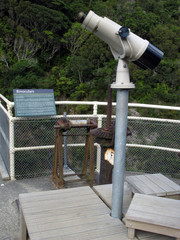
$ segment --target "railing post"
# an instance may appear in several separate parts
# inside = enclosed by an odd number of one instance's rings
[[[66,134],[67,134],[65,130],[64,135],[64,169],[68,169],[68,165],[67,152],[67,138]],[[68,113],[64,112],[64,118],[67,118],[67,114]]]
[[[98,104],[96,103],[94,103],[93,108],[93,115],[97,115],[98,109]]]
[[[12,110],[12,106],[11,104],[7,104],[7,106],[9,117],[9,148],[10,164],[10,176],[11,180],[15,180],[15,166],[14,153],[15,155],[14,146],[14,122]]]
[[[102,128],[102,117],[100,115],[98,118],[98,128]]]
[[[9,146],[10,162],[10,176],[11,180],[15,180],[15,169],[14,154],[15,154],[14,147],[14,121],[12,117],[10,117],[9,120]]]
[[[96,171],[99,175],[100,172],[101,160],[101,147],[98,143],[97,146],[97,150],[96,165]],[[102,126],[102,117],[99,116],[98,119],[98,128],[101,128]]]

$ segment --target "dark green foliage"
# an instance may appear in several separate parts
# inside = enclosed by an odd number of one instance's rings
[[[129,65],[130,69],[131,81],[135,83],[136,87],[130,94],[130,101],[142,103],[146,103],[174,105],[179,105],[180,101],[180,89],[179,85],[180,77],[179,49],[180,43],[179,10],[180,4],[178,0],[170,1],[172,0],[109,0],[105,1],[97,0],[49,0],[45,1],[41,0],[0,0],[0,89],[2,94],[12,100],[12,92],[13,88],[54,88],[56,100],[93,100],[106,101],[108,84],[115,80],[116,68],[117,63],[113,58],[108,46],[94,35],[88,32],[81,27],[76,18],[79,11],[84,11],[86,14],[91,9],[101,16],[105,16],[117,22],[121,25],[129,27],[131,31],[142,37],[161,49],[165,54],[163,59],[157,68],[153,71],[147,70],[145,71],[130,63]]]

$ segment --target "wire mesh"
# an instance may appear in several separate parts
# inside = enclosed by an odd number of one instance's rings
[[[126,153],[126,171],[136,172],[151,173],[161,173],[176,178],[180,178],[180,158],[177,151],[169,151],[168,148],[179,149],[180,147],[180,138],[179,121],[155,121],[147,119],[148,120],[134,119],[128,119],[128,126],[131,132],[131,135],[127,137],[127,143],[128,145]],[[128,146],[132,144],[144,145],[144,148],[140,147],[132,146]],[[157,147],[167,148],[168,149],[162,149],[148,148],[148,146]],[[105,127],[106,123],[105,117],[102,122],[103,127]]]
[[[28,120],[24,120],[16,121],[14,125],[15,147],[17,148],[26,147],[26,149],[15,151],[15,177],[18,178],[35,177],[45,175],[50,175],[53,169],[54,153],[55,135],[55,131],[54,126],[58,119],[34,119]],[[72,128],[66,132],[67,140],[67,150],[68,164],[71,169],[76,172],[81,172],[82,170],[84,156],[85,144],[85,140],[87,131],[86,128]],[[35,149],[31,150],[31,147],[39,147],[45,146],[48,149]],[[83,120],[82,118],[72,118],[78,120]],[[77,146],[73,146],[74,143]],[[95,154],[95,160],[96,158],[96,152]],[[87,119],[85,116],[84,120]]]
[[[128,147],[126,157],[126,170],[131,171],[151,173],[156,173],[160,172],[166,175],[170,175],[171,177],[175,177],[180,178],[180,157],[178,157],[178,153],[173,151],[169,151],[168,148],[179,149],[180,143],[180,139],[179,122],[163,122],[143,120],[129,120],[128,125],[133,135],[127,137],[127,143],[132,144],[136,144],[147,145],[147,148],[133,147]],[[151,146],[163,147],[165,149],[154,149],[148,148],[149,144]]]
[[[178,121],[170,122],[162,122],[146,120],[133,120],[133,119],[128,121],[128,126],[130,129],[132,133],[132,135],[127,139],[127,143],[138,144],[148,145],[159,146],[170,148],[179,148],[180,144],[180,138],[179,123]]]
[[[23,147],[42,146],[50,145],[54,144],[54,140],[55,136],[54,131],[54,126],[56,123],[58,119],[27,119],[23,120],[24,119],[17,121],[14,123],[14,131],[15,139],[14,141],[15,147]]]
[[[176,152],[164,151],[165,150],[152,149],[132,147],[128,147],[127,149],[126,158],[126,171],[136,172],[153,173],[161,173],[165,175],[169,175],[171,177],[176,178],[180,178],[180,158],[179,158],[177,153]]]
[[[126,171],[130,171],[152,173],[160,172],[166,175],[173,177],[180,178],[180,158],[177,151],[168,150],[168,148],[176,149],[180,149],[180,140],[179,121],[162,121],[135,119],[128,119],[128,126],[132,134],[127,137],[126,167]],[[58,120],[58,118],[44,118],[16,119],[15,117],[14,128],[14,133],[10,133],[10,135],[14,136],[14,147],[16,148],[14,157],[15,169],[15,178],[23,178],[46,175],[50,175],[52,172],[54,153],[55,133],[54,126]],[[73,128],[67,132],[67,142],[68,146],[67,150],[68,164],[75,172],[80,172],[82,168],[85,147],[81,145],[85,143],[86,128]],[[1,155],[9,172],[9,148],[8,144],[9,138],[9,119],[1,113],[1,128],[5,134],[7,142],[5,141],[2,135],[0,139],[1,143]],[[68,115],[68,119],[87,120],[87,116],[81,117],[75,117],[70,118]],[[106,126],[106,118],[102,117],[102,127]],[[161,147],[166,149],[156,149],[148,148],[148,146]],[[135,146],[131,144],[136,144],[145,145],[144,148]],[[97,122],[97,118],[93,119]],[[95,160],[96,158],[96,150],[95,152]]]
[[[53,159],[54,154],[54,150],[52,149],[40,149],[42,150],[37,150],[19,151],[15,152],[15,175],[16,179],[25,178],[37,177],[39,176],[48,175],[52,173]]]

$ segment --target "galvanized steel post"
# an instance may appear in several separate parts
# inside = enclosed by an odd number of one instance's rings
[[[114,157],[115,161],[114,162],[113,177],[112,182],[113,180],[112,199],[112,211],[111,213],[112,217],[118,218],[122,218],[123,197],[124,187],[124,182],[125,160],[126,144],[127,126],[128,104],[128,90],[118,90],[117,92],[116,101],[117,99],[116,114],[115,135],[115,149],[114,147],[115,152]]]
[[[130,82],[129,75],[129,71],[127,62],[125,60],[119,59],[117,68],[116,77],[116,82],[110,85],[112,86],[110,87],[117,90],[116,101],[116,113],[115,136],[115,145],[114,150],[115,148],[114,163],[113,176],[112,183],[113,181],[112,196],[112,206],[111,217],[118,218],[122,219],[123,196],[124,192],[124,181],[125,161],[126,143],[127,127],[128,105],[128,98],[129,94],[128,90],[135,88],[134,84]]]
[[[66,134],[67,134],[65,130],[64,135],[64,169],[68,169],[68,165],[67,154],[67,138]],[[67,114],[68,113],[64,112],[64,118],[67,118]]]

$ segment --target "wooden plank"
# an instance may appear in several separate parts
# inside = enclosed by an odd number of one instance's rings
[[[65,225],[67,226],[63,228],[60,228],[60,226],[56,228],[52,228],[48,227],[46,231],[41,231],[41,226],[38,231],[34,233],[34,232],[32,233],[31,229],[28,225],[28,230],[30,229],[30,236],[33,239],[39,238],[44,239],[48,236],[48,239],[51,239],[52,237],[59,236],[59,237],[68,235],[75,234],[88,231],[92,231],[95,229],[107,228],[111,228],[113,226],[119,226],[119,224],[120,220],[111,218],[111,221],[110,218],[106,220],[98,222],[97,223],[94,217],[94,224],[86,224],[86,223],[78,225],[78,224],[74,226],[69,225]],[[85,219],[84,220],[85,222]]]
[[[174,228],[180,228],[180,201],[172,199],[160,198],[152,196],[143,195],[137,194],[135,194],[130,206],[126,215],[126,219],[137,220],[145,222],[157,224],[159,225],[170,226]]]
[[[176,237],[180,237],[180,201],[172,199],[164,198],[140,194],[135,194],[130,206],[126,215],[126,226],[131,228],[143,230]]]
[[[112,200],[112,184],[103,184],[105,185],[101,185],[93,186],[93,189],[98,196],[102,199],[109,208],[111,208]]]
[[[149,224],[155,224],[159,226],[172,227],[174,229],[179,229],[180,225],[180,218],[176,216],[177,217],[159,215],[159,214],[156,215],[153,213],[142,211],[141,212],[136,210],[131,210],[131,211],[127,217],[126,220],[131,219],[133,221],[137,221],[137,218],[139,222],[143,222]]]
[[[21,208],[20,217],[20,226],[21,238],[22,240],[26,240],[27,232],[26,225],[24,217],[22,210]]]
[[[71,218],[82,217],[87,218],[85,217],[91,216],[95,216],[109,213],[109,209],[104,207],[104,205],[94,204],[96,205],[82,207],[80,208],[70,208],[66,210],[58,209],[54,209],[50,211],[43,211],[40,213],[34,214],[28,213],[30,214],[26,215],[26,220],[31,219],[29,220],[34,221],[38,220],[39,223],[44,222],[44,218],[46,218],[46,222],[54,220],[55,221],[60,221],[58,222],[64,221]]]
[[[127,233],[125,232],[124,234],[121,232],[117,234],[113,234],[113,232],[111,235],[98,237],[99,238],[93,238],[93,240],[121,240],[122,238],[122,240],[126,239],[130,240],[127,238]]]
[[[86,204],[91,205],[98,204],[95,198],[89,196],[88,198],[82,198],[85,199],[83,202],[81,197],[81,199],[77,198],[75,200],[79,199],[77,200],[79,201],[64,201],[64,202],[58,199],[53,200],[45,202],[43,201],[35,203],[34,201],[32,204],[25,205],[27,204],[22,202],[23,212],[26,214],[35,212],[37,214],[38,212],[47,211],[54,209],[54,206],[58,206],[55,208],[60,209],[64,209],[69,207],[73,208],[78,207],[85,206]],[[102,203],[100,202],[99,202],[100,205]]]
[[[64,189],[56,190],[52,190],[39,192],[25,193],[19,195],[19,198],[22,199],[26,199],[26,202],[38,201],[39,199],[43,200],[48,200],[54,198],[56,196],[57,196],[63,199],[64,198],[72,197],[77,195],[81,196],[82,195],[91,194],[93,192],[91,188],[87,188],[85,185],[85,187],[73,188]]]
[[[93,189],[96,193],[105,203],[109,208],[111,208],[112,200],[112,184],[106,184],[102,185],[94,186]],[[124,185],[124,189],[123,202],[123,214],[125,214],[126,213],[131,201],[131,192],[129,188],[128,189],[128,185],[125,181]]]
[[[153,203],[155,208],[155,205],[159,204],[164,208],[168,206],[169,209],[169,207],[176,209],[180,208],[179,207],[180,201],[174,200],[175,199],[165,198],[160,198],[155,196],[147,195],[143,194],[141,195],[137,193],[136,194],[135,193],[136,197],[137,198],[134,198],[138,200],[135,200],[137,203],[137,201],[140,203],[137,205],[143,204],[143,201],[146,206],[147,202],[150,202],[153,206]],[[132,206],[134,205],[134,201],[130,201]],[[170,204],[170,205],[169,206],[167,205]],[[171,205],[172,204],[173,202],[173,205]],[[168,210],[168,209],[164,209],[167,210]]]
[[[136,233],[137,238],[140,240],[174,240],[174,238],[172,237],[163,235],[150,232],[143,231],[137,230]]]
[[[166,195],[166,198],[177,199],[175,200],[180,200],[180,194],[178,194],[168,195],[170,194]]]
[[[81,200],[82,198],[79,194],[75,195],[71,195],[65,199],[60,196],[55,196],[57,197],[52,196],[51,199],[47,199],[49,200],[42,198],[41,199],[34,201],[33,199],[32,202],[24,202],[23,204],[23,208],[33,208],[33,206],[37,206],[35,207],[42,206],[47,206],[55,204],[57,204],[61,205],[61,203],[66,203],[66,205],[71,204],[73,202],[77,202]],[[91,194],[93,193],[84,195],[83,196],[83,199],[86,201],[91,200],[97,199],[96,198],[95,194]]]
[[[20,200],[29,234],[31,240],[47,240],[45,239],[54,240],[79,240],[106,239],[119,240],[121,235],[124,240],[128,240],[127,235],[127,229],[119,219],[115,219],[110,216],[110,210],[93,191],[93,190],[88,187],[82,187],[77,189],[62,190],[52,191],[48,191],[47,196],[45,192],[21,195]]]
[[[32,214],[31,212],[26,213],[26,218],[31,218],[35,217],[39,219],[42,218],[46,217],[47,218],[51,216],[53,214],[55,217],[59,215],[59,214],[64,215],[66,214],[67,216],[70,215],[77,216],[75,215],[80,215],[84,216],[90,214],[95,214],[93,213],[97,210],[94,207],[98,208],[101,211],[107,211],[102,204],[100,204],[96,202],[92,205],[89,205],[89,209],[87,204],[87,206],[84,205],[75,207],[70,208],[72,207],[67,208],[67,211],[64,210],[66,209],[60,208],[54,208],[46,210],[41,209],[40,211],[35,212],[35,210]]]
[[[154,196],[148,198],[144,195],[140,196],[140,197],[136,195],[135,193],[136,197],[135,201],[132,201],[130,206],[129,209],[140,211],[140,210],[143,211],[143,210],[147,212],[150,211],[150,212],[155,214],[156,212],[158,213],[162,213],[165,217],[166,213],[168,216],[175,215],[175,216],[179,214],[180,217],[180,201],[172,199],[166,198],[157,198],[159,197],[154,198]]]
[[[169,227],[161,226],[153,224],[143,222],[133,221],[128,221],[127,219],[127,225],[125,226],[131,225],[131,229],[133,225],[134,230],[135,229],[139,229],[140,230],[152,232],[165,235],[175,237],[180,237],[180,233],[179,229],[173,229]]]
[[[175,194],[176,195],[180,194],[180,186],[175,183],[163,175],[159,173],[160,174],[150,174],[140,175],[130,176],[126,177],[126,181],[129,183],[132,188],[133,193],[137,193],[136,192],[144,194],[160,196],[165,196],[169,195],[171,196]]]
[[[30,229],[31,233],[34,233],[40,231],[46,231],[48,228],[48,231],[56,229],[62,230],[64,228],[71,227],[71,228],[78,225],[82,226],[83,225],[99,224],[100,222],[104,222],[109,221],[109,214],[101,214],[103,215],[89,216],[85,217],[87,218],[81,217],[72,218],[68,219],[59,221],[58,222],[55,218],[54,221],[48,221],[40,222],[37,220],[30,223],[29,222],[28,229]]]
[[[110,227],[98,229],[94,229],[93,231],[87,231],[78,233],[70,234],[71,235],[57,236],[51,237],[51,239],[49,240],[93,240],[97,239],[97,240],[105,238],[105,237],[110,240],[111,238],[111,236],[117,235],[117,239],[116,237],[115,240],[129,240],[127,237],[127,229],[124,230],[124,226],[122,231],[122,229],[121,226],[114,226]],[[36,238],[32,240],[45,240],[42,238]]]
[[[148,175],[148,174],[146,175],[137,175],[136,177],[143,182],[143,183],[147,188],[151,189],[154,194],[151,195],[161,196],[165,196],[166,194],[166,192],[163,188],[162,190],[161,184],[160,186],[157,181],[153,181],[153,174]]]
[[[126,181],[137,191],[140,193],[152,195],[153,195],[157,194],[152,190],[154,189],[151,189],[145,185],[143,181],[137,177],[137,175],[135,176],[130,176],[126,177]]]
[[[128,227],[128,238],[130,239],[134,239],[135,235],[135,229],[130,227]]]
[[[174,194],[179,194],[180,192],[180,186],[172,181],[172,180],[169,179],[163,175],[159,173],[160,174],[154,174],[152,175],[152,179],[158,184],[165,190],[166,190],[167,194],[167,195]]]

